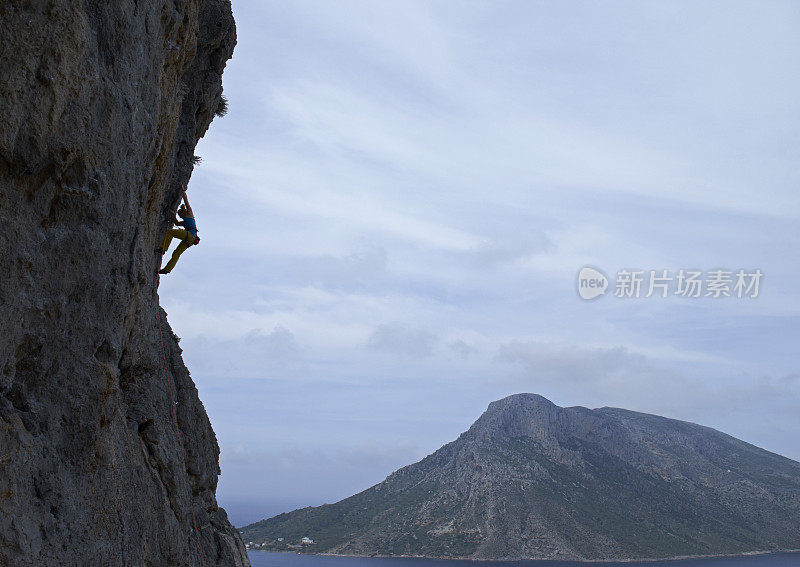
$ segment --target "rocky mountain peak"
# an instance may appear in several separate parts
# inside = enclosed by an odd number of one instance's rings
[[[472,426],[468,433],[483,438],[498,437],[502,438],[525,437],[541,440],[556,436],[563,430],[566,420],[564,409],[557,406],[543,396],[531,393],[521,393],[512,395],[490,403],[487,409]]]
[[[535,394],[517,394],[492,403],[467,432],[419,462],[404,467],[379,484],[335,504],[297,510],[244,527],[244,537],[278,550],[306,535],[316,540],[315,551],[349,554],[412,555],[482,559],[541,559],[622,560],[737,553],[800,548],[800,464],[706,427],[662,417],[613,408],[560,407]]]

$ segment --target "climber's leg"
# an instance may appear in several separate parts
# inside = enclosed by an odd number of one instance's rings
[[[163,270],[164,273],[169,273],[175,266],[180,256],[190,245],[186,243],[183,239],[176,248],[172,255],[172,257]]]
[[[167,251],[170,244],[172,238],[179,238],[182,240],[186,238],[187,230],[170,228],[167,231],[164,239],[162,243],[161,249],[165,252]]]

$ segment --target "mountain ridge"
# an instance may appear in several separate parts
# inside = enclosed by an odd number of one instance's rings
[[[537,394],[517,394],[494,402],[463,434],[430,455],[389,475],[384,481],[337,503],[295,510],[242,528],[244,541],[265,542],[273,549],[306,535],[317,541],[304,551],[360,555],[404,555],[481,559],[523,559],[626,560],[800,549],[800,464],[703,425],[617,408],[560,407]]]

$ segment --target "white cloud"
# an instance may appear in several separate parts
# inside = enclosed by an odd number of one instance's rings
[[[409,328],[397,323],[386,323],[378,326],[369,336],[367,345],[370,349],[411,356],[430,356],[439,340],[437,336],[423,328]]]
[[[421,2],[270,3],[243,0],[235,3],[240,43],[223,79],[231,112],[215,122],[197,151],[204,158],[189,187],[203,242],[186,254],[159,291],[224,448],[242,445],[253,455],[247,461],[224,449],[223,495],[253,485],[274,501],[323,477],[329,495],[355,490],[339,456],[351,451],[374,455],[381,442],[396,449],[406,440],[428,452],[463,431],[491,399],[528,389],[565,404],[616,405],[707,423],[793,456],[800,456],[796,435],[800,410],[795,353],[800,319],[796,242],[800,175],[794,154],[800,130],[800,81],[792,71],[799,44],[797,12],[786,4],[724,3],[675,7],[666,3],[545,4]],[[750,302],[579,300],[574,289],[575,270],[588,263],[613,274],[618,268],[761,268],[765,274],[762,296]],[[256,482],[282,448],[258,453],[250,446],[276,443],[304,447],[302,456],[283,455],[296,471],[306,463],[307,477],[275,476],[266,485]]]

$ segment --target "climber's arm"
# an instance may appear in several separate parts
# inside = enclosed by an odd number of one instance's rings
[[[182,193],[185,206],[188,212],[190,217],[194,218],[194,215],[191,207],[189,203],[187,195],[185,189]]]

